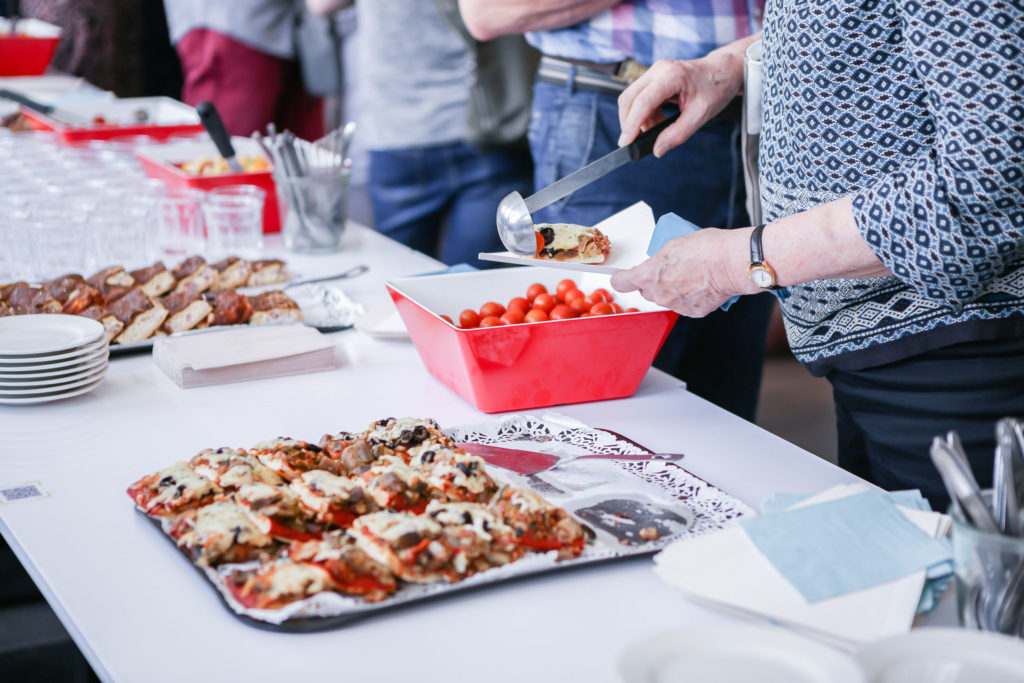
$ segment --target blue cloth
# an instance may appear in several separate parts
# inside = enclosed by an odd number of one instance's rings
[[[871,491],[817,505],[741,520],[740,524],[759,551],[805,599],[812,602],[867,588],[899,578],[916,571],[942,566],[951,561],[951,546],[924,533],[899,512],[884,491]]]
[[[738,126],[720,121],[705,126],[686,142],[660,159],[650,156],[603,177],[537,213],[534,217],[537,222],[567,222],[592,225],[641,200],[650,205],[656,217],[673,212],[701,225],[727,227],[749,226],[743,206],[743,184],[738,145]],[[729,312],[717,311],[700,320],[679,319],[654,362],[654,366],[686,381],[689,390],[746,419],[754,420],[760,384],[767,323],[773,304],[770,296],[743,297]],[[617,97],[540,82],[535,85],[529,140],[535,163],[535,187],[543,187],[618,147],[619,127]]]
[[[811,497],[809,494],[776,493],[762,503],[761,510],[762,515],[770,515],[784,512],[793,506]],[[892,491],[885,493],[893,503],[908,508],[925,511],[933,511],[927,499],[923,497],[920,490],[910,490]]]
[[[376,229],[396,241],[435,257],[447,264],[478,261],[478,253],[503,250],[495,225],[497,206],[502,197],[513,191],[530,194],[532,166],[528,153],[508,149],[481,149],[462,142],[447,145],[370,151],[369,187]],[[486,262],[483,268],[498,265]]]

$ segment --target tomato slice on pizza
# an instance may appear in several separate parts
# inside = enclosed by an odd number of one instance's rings
[[[169,467],[145,476],[129,486],[127,492],[139,508],[149,515],[160,516],[170,516],[211,503],[216,496],[223,494],[223,490],[210,480],[199,475],[184,462],[179,461]]]

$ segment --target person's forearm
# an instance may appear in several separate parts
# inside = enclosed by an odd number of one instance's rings
[[[728,78],[730,87],[733,88],[733,95],[738,94],[742,89],[744,66],[744,56],[747,49],[752,43],[761,38],[761,32],[739,39],[710,52],[703,58],[716,65],[715,72],[721,74],[723,78]]]
[[[325,15],[341,10],[354,4],[354,0],[306,0],[307,9],[316,14]]]
[[[845,197],[772,222],[764,230],[762,240],[764,260],[775,270],[779,285],[786,286],[820,279],[881,277],[892,274],[870,248],[859,232],[851,208],[851,198]],[[729,247],[722,251],[723,259],[722,269],[729,274],[735,293],[750,294],[763,291],[749,279],[750,252],[749,247],[752,228],[729,230]]]
[[[479,40],[490,40],[502,35],[561,28],[575,24],[617,4],[622,0],[458,0],[463,19],[472,35]]]

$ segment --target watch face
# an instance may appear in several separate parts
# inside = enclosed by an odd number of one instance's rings
[[[754,267],[750,269],[750,278],[758,287],[767,288],[773,285],[771,274],[762,268],[758,267]]]

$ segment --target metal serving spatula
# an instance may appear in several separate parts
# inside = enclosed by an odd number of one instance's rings
[[[562,457],[547,453],[475,443],[459,443],[458,446],[466,451],[483,459],[489,464],[527,476],[548,470],[562,464],[585,459],[595,459],[629,461],[656,461],[677,462],[684,458],[683,454],[587,454]]]
[[[502,199],[497,209],[497,229],[503,245],[512,253],[522,255],[532,255],[536,253],[536,239],[532,214],[620,167],[648,156],[652,152],[656,138],[680,117],[677,113],[642,133],[632,142],[596,160],[530,196],[524,199],[519,192],[512,192]]]

